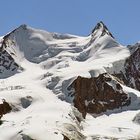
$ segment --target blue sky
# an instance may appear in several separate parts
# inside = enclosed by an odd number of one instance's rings
[[[94,27],[99,21],[103,21],[119,42],[125,45],[127,44],[131,44],[135,43],[140,40],[140,0],[0,0],[0,20],[0,35],[3,35],[22,24],[26,24],[33,27],[43,29],[52,32],[68,33],[73,34],[85,36],[89,34]]]

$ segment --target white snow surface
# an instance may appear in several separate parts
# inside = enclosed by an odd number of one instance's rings
[[[19,136],[20,133],[25,134],[36,140],[63,140],[62,132],[65,131],[61,128],[66,124],[71,124],[77,127],[73,119],[68,115],[72,110],[71,100],[67,95],[67,87],[79,75],[86,77],[97,76],[101,73],[108,71],[110,72],[122,70],[123,60],[130,55],[129,51],[126,47],[119,44],[111,37],[107,34],[101,37],[100,38],[101,31],[96,31],[96,38],[93,42],[93,34],[86,37],[82,37],[71,35],[63,35],[55,33],[50,33],[45,31],[34,29],[25,25],[22,25],[8,37],[8,43],[9,47],[5,49],[10,53],[15,52],[14,60],[25,70],[22,72],[14,75],[8,78],[0,79],[0,99],[6,99],[14,108],[12,112],[4,115],[2,119],[4,122],[0,127],[0,140],[23,140]],[[92,136],[96,135],[119,138],[123,140],[132,138],[136,138],[140,130],[140,126],[132,122],[133,117],[139,112],[139,100],[140,92],[124,86],[124,90],[133,97],[134,103],[128,108],[124,108],[124,111],[116,110],[112,112],[108,111],[107,114],[96,117],[88,114],[84,122],[81,123],[82,127],[81,133],[85,135],[87,140],[92,139]],[[27,108],[23,107],[22,98],[28,99],[29,96],[32,100]]]

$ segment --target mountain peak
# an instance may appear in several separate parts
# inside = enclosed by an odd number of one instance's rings
[[[29,25],[23,24],[18,27],[19,28],[27,29],[27,26]]]
[[[92,35],[98,34],[97,33],[99,30],[101,32],[100,36],[104,36],[106,34],[112,37],[113,39],[114,37],[111,32],[110,32],[105,24],[101,21],[98,23],[97,24],[93,30],[92,31]]]
[[[11,34],[19,30],[27,30],[27,27],[29,27],[25,24],[23,24],[21,25],[7,34],[2,38],[5,39],[11,35],[9,34]]]

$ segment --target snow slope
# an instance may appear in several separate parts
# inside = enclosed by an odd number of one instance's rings
[[[131,55],[128,48],[116,42],[114,38],[111,36],[109,31],[105,28],[103,23],[99,23],[93,32],[88,37],[82,37],[71,35],[63,35],[56,33],[51,33],[44,31],[31,28],[26,25],[22,25],[18,28],[4,37],[7,46],[5,49],[24,70],[23,71],[5,79],[0,79],[0,98],[3,98],[12,105],[13,109],[11,113],[4,115],[2,119],[4,122],[0,127],[0,140],[25,140],[23,135],[27,135],[36,140],[63,140],[63,133],[76,140],[85,139],[90,140],[95,139],[92,137],[101,137],[98,139],[105,139],[105,137],[112,137],[120,139],[132,139],[136,138],[140,128],[137,124],[132,123],[132,119],[139,111],[139,106],[140,102],[136,96],[140,96],[139,92],[127,87],[123,88],[133,97],[134,102],[130,108],[124,108],[124,111],[117,110],[113,112],[107,112],[107,114],[94,118],[92,115],[88,114],[86,119],[80,124],[79,124],[74,115],[80,115],[80,113],[73,114],[72,98],[68,96],[69,92],[67,88],[77,76],[92,77],[97,76],[101,73],[108,72],[117,72],[122,70],[124,59]],[[85,136],[81,136],[79,133],[83,134]]]

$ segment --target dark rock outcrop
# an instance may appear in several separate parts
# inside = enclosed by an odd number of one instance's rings
[[[119,74],[115,74],[115,76],[122,80],[124,83],[126,85],[130,87],[140,91],[140,44],[136,44],[135,46],[132,46],[129,48],[131,53],[130,57],[127,58],[124,65],[124,69],[123,73],[122,70]]]
[[[30,136],[23,134],[21,134],[22,138],[22,140],[34,140],[36,139],[32,139]]]
[[[129,86],[136,89],[140,91],[140,45],[139,45],[132,54],[126,61],[125,66],[125,76],[128,82],[128,86]]]
[[[12,56],[12,55],[16,55],[12,53],[11,54],[6,50],[7,48],[7,38],[4,37],[4,38],[0,47],[0,78],[6,78],[16,73],[18,68],[19,68],[19,65],[17,64]]]
[[[86,117],[86,113],[99,114],[108,110],[112,110],[116,108],[118,108],[129,105],[131,101],[130,97],[125,93],[124,92],[121,85],[120,84],[114,77],[106,73],[102,74],[101,73],[98,77],[86,78],[78,76],[78,78],[72,83],[70,87],[73,88],[74,88],[75,92],[74,94],[74,98],[73,103],[74,101],[74,106],[81,112],[84,118]]]
[[[4,103],[0,104],[0,118],[5,114],[10,112],[12,109],[8,102],[6,102],[3,98],[3,102]]]
[[[27,97],[23,97],[20,99],[22,107],[25,108],[29,107],[31,105],[32,101],[33,100],[31,96],[25,96]]]
[[[64,139],[63,137],[63,140],[70,140],[67,136],[63,135]]]
[[[97,33],[97,30],[102,29],[102,33],[101,36],[105,36],[103,35],[107,34],[113,38],[114,38],[112,34],[108,29],[106,25],[101,21],[98,23],[97,24],[93,30],[92,29],[92,33],[93,35],[96,31]]]

